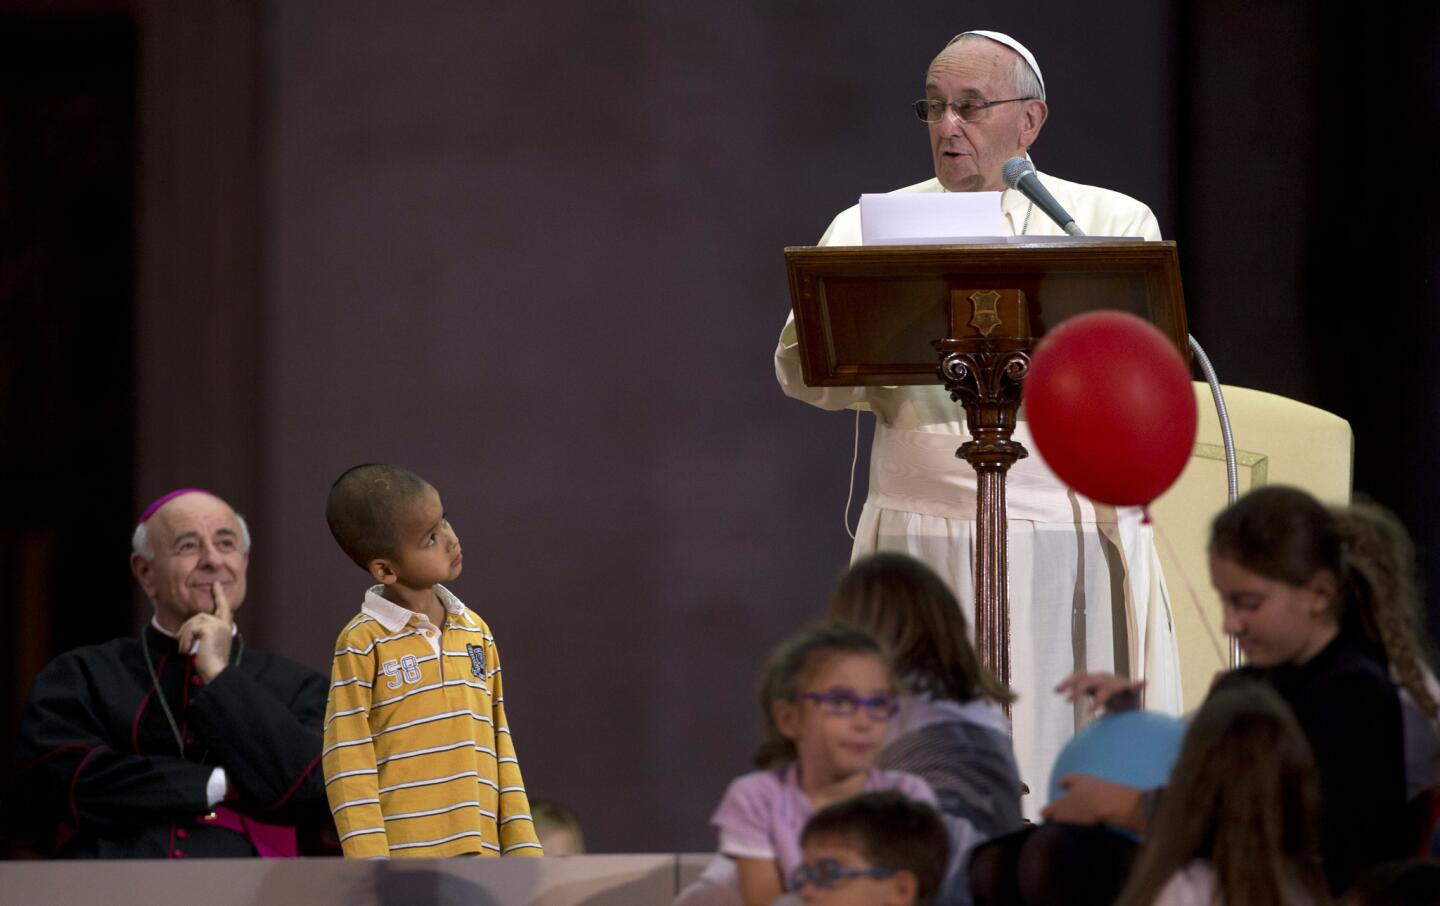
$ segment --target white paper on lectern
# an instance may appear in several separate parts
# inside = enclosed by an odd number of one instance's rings
[[[1001,192],[945,192],[941,193],[894,192],[882,194],[863,194],[860,199],[862,245],[908,245],[1001,242],[1006,230],[1000,203]]]

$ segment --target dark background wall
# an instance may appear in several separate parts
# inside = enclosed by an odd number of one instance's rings
[[[123,564],[132,514],[158,493],[184,483],[212,487],[249,516],[257,538],[243,625],[251,639],[321,669],[366,583],[330,541],[321,513],[328,482],[357,461],[396,461],[438,486],[468,554],[456,591],[490,622],[500,640],[513,725],[531,793],[569,803],[599,851],[710,848],[707,814],[758,738],[753,676],[772,643],[819,612],[850,547],[841,525],[853,420],[788,402],[775,387],[769,357],[788,305],[781,248],[810,242],[862,191],[884,191],[931,175],[925,132],[908,111],[929,60],[951,34],[973,26],[1009,31],[1031,46],[1045,73],[1053,115],[1033,155],[1048,172],[1144,198],[1182,249],[1191,322],[1227,382],[1280,392],[1342,413],[1357,426],[1357,486],[1402,509],[1426,552],[1435,548],[1434,411],[1436,226],[1381,175],[1388,165],[1429,148],[1436,101],[1434,13],[1343,22],[1309,3],[910,3],[897,7],[826,2],[539,4],[152,1],[83,4],[64,16],[43,4],[18,4],[0,23],[1,35],[106,33],[114,66],[85,83],[127,122],[115,185],[134,196],[132,218],[87,241],[131,248],[102,298],[54,286],[21,309],[10,243],[1,258],[4,317],[36,311],[129,360],[104,362],[63,336],[53,362],[26,344],[15,355],[37,374],[81,374],[112,420],[98,445],[96,406],[27,416],[94,454],[46,473],[57,489],[43,506],[5,511],[6,556],[29,571],[2,586],[7,618],[30,614],[29,661],[9,673],[11,715],[38,663],[63,646],[135,630],[142,617]],[[6,100],[2,186],[34,186],[13,150],[46,147]],[[5,70],[7,100],[69,59],[60,52]],[[5,383],[4,414],[31,413],[41,383]],[[8,473],[38,457],[23,439],[4,446]],[[120,471],[77,492],[66,478]],[[1433,175],[1409,174],[1433,198]]]

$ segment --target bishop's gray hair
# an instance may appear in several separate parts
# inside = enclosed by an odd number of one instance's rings
[[[966,44],[978,42],[985,42],[989,44],[999,44],[1014,54],[1014,60],[1011,79],[1016,98],[1036,98],[1046,101],[1046,95],[1044,85],[1024,57],[1012,48],[979,34],[971,33],[963,33],[951,39],[947,44],[947,48],[957,44]]]
[[[132,535],[132,551],[149,562],[155,558],[155,553],[148,535],[148,521],[138,524]],[[251,546],[251,539],[247,523],[241,514],[235,511],[234,515],[238,525],[242,552],[248,553]]]

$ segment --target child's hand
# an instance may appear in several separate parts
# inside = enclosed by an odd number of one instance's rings
[[[231,608],[219,582],[212,583],[211,590],[214,609],[214,614],[199,613],[189,618],[181,627],[178,634],[178,645],[181,652],[195,656],[195,667],[205,681],[210,682],[228,666],[233,636],[233,618]]]
[[[1067,677],[1055,688],[1055,692],[1063,694],[1067,702],[1074,703],[1087,694],[1092,698],[1092,712],[1130,710],[1140,707],[1139,695],[1145,686],[1145,680],[1133,681],[1108,673],[1095,673],[1077,672]]]
[[[1086,775],[1068,774],[1059,779],[1058,786],[1066,792],[1042,810],[1042,817],[1047,820],[1075,824],[1103,824],[1138,832],[1143,831],[1144,813],[1141,790]]]

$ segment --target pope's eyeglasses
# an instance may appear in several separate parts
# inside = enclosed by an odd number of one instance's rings
[[[921,99],[914,102],[913,106],[918,118],[929,125],[941,122],[947,109],[962,123],[969,124],[979,122],[988,117],[991,108],[997,105],[1037,99],[1033,97],[1021,97],[1009,99],[989,101],[977,98],[957,101],[943,101],[935,99]]]

